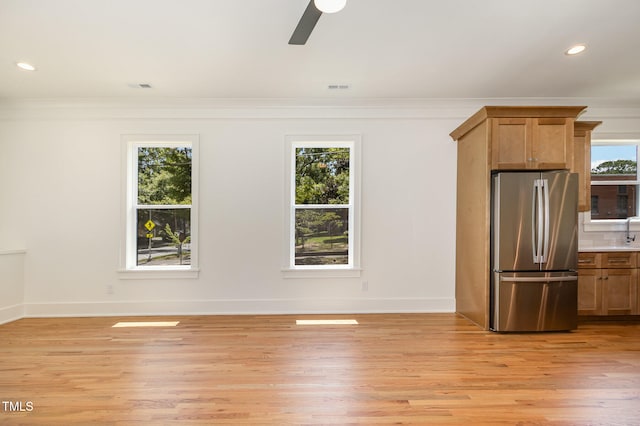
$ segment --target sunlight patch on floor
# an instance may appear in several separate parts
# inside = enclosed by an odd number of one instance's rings
[[[111,327],[113,328],[136,327],[171,327],[179,325],[179,321],[152,321],[150,322],[118,322]]]
[[[311,319],[309,320],[296,320],[296,325],[356,325],[358,324],[357,320],[353,319]]]

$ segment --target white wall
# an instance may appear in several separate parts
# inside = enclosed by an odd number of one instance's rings
[[[24,251],[0,251],[0,324],[21,318],[24,314],[24,309],[23,305],[24,299]]]
[[[11,221],[19,214],[20,209],[18,204],[20,200],[18,196],[20,192],[16,183],[14,174],[17,160],[15,146],[11,144],[0,119],[0,324],[22,317],[24,313],[24,259],[25,253],[23,249],[25,247],[20,240],[8,235],[8,230],[20,224]]]
[[[456,146],[447,135],[484,103],[471,102],[453,107],[444,104],[352,107],[297,107],[289,105],[255,106],[208,104],[136,106],[80,103],[42,103],[0,108],[0,138],[3,167],[0,218],[1,249],[26,248],[24,280],[24,307],[26,316],[192,313],[402,312],[454,311]],[[121,172],[121,134],[173,134],[200,134],[200,276],[192,280],[120,280],[117,273],[120,246]],[[362,277],[331,279],[285,279],[281,273],[284,199],[284,138],[291,134],[354,134],[362,134]],[[368,291],[362,289],[362,281],[368,281]]]

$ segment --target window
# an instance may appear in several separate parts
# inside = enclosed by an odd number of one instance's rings
[[[165,137],[124,137],[127,171],[126,185],[125,240],[125,257],[123,261],[125,271],[197,271],[197,252],[196,248],[197,212],[196,205],[197,187],[196,170],[197,136]]]
[[[640,182],[637,173],[638,148],[640,141],[611,142],[603,141],[594,141],[591,150],[591,220],[600,220],[623,219],[636,216],[638,212],[638,201],[637,193]]]
[[[347,138],[335,137],[313,140],[293,138],[288,139],[289,168],[287,177],[288,195],[288,222],[289,236],[286,250],[288,261],[285,269],[302,271],[343,270],[359,270],[359,182],[357,153],[358,139],[352,136]]]

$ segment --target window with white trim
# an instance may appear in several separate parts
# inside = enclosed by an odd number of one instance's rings
[[[197,135],[185,136],[123,136],[126,154],[126,191],[124,271],[197,271],[197,166]]]
[[[637,216],[639,211],[639,204],[638,191],[640,183],[638,176],[637,163],[640,141],[593,141],[591,149],[591,220],[607,220],[624,219]]]
[[[360,261],[359,250],[359,192],[358,153],[359,139],[355,137],[335,137],[301,138],[290,137],[288,143],[289,164],[288,185],[288,224],[289,234],[287,251],[288,257],[288,269],[293,270],[358,270]]]

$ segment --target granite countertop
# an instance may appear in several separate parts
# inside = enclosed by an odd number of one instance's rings
[[[632,251],[640,251],[640,246],[632,245],[622,245],[618,246],[603,246],[583,247],[579,247],[579,252],[609,252]]]

